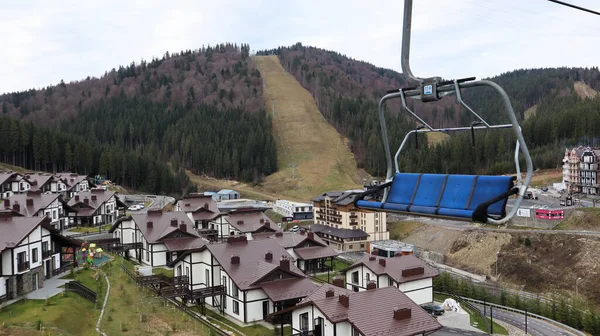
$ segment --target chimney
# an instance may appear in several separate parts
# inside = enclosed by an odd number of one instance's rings
[[[177,227],[177,219],[173,218],[174,219],[171,219],[170,223],[172,227]]]
[[[16,200],[15,203],[13,205],[13,211],[20,212],[20,206]]]
[[[26,206],[33,206],[34,203],[32,198],[27,198],[26,201]]]
[[[267,228],[270,228],[270,222],[266,222],[265,224],[264,222],[264,226]]]
[[[189,203],[185,203],[184,205],[185,207],[189,207],[192,205]]]
[[[411,318],[411,309],[409,308],[400,308],[394,310],[394,319],[399,320],[401,320]]]
[[[285,270],[289,270],[290,268],[290,260],[288,258],[282,257],[280,260],[280,268],[281,268]]]
[[[4,202],[4,206],[7,208],[11,207],[10,206],[10,201],[9,199],[5,199]]]
[[[375,261],[376,259],[376,257],[374,256],[369,256],[369,261]]]
[[[344,288],[344,278],[341,276],[335,276],[333,279],[332,284],[335,286],[342,288]]]
[[[334,290],[330,288],[330,290],[329,288],[326,292],[326,298],[333,297],[334,297]]]
[[[151,221],[147,221],[147,228],[153,228],[153,222]]]
[[[273,257],[273,256],[272,252],[268,251],[265,254],[265,260],[268,261],[272,261]]]
[[[227,243],[243,242],[247,242],[247,237],[244,235],[245,236],[228,237],[227,239]]]
[[[86,196],[86,198],[84,198],[84,204],[89,204],[89,200]]]
[[[79,195],[75,195],[75,201],[78,202],[79,202],[80,198]]]
[[[187,232],[187,226],[186,224],[182,222],[179,227],[181,231],[186,232]]]
[[[278,237],[282,237],[283,236],[283,232],[279,231],[275,233],[275,236]]]
[[[422,266],[417,266],[419,267],[415,267],[404,269],[402,271],[402,277],[408,277],[417,275],[424,274],[424,267]]]
[[[374,248],[373,248],[371,252],[372,255],[378,255],[378,249]]]
[[[307,235],[309,239],[314,240],[314,232],[308,232]]]
[[[384,267],[386,266],[386,259],[382,258],[379,259],[379,264]]]
[[[300,232],[301,235],[305,235],[305,233],[306,233],[304,229],[301,229]]]
[[[231,258],[231,264],[239,264],[240,262],[240,257],[236,255],[232,255]]]
[[[259,223],[262,223],[260,224],[264,223],[264,219],[261,218],[259,221]]]
[[[366,289],[368,290],[372,290],[377,288],[377,285],[375,281],[369,281],[367,284],[367,285]]]
[[[341,303],[344,307],[348,308],[349,306],[349,296],[343,294],[339,296],[339,303]]]
[[[92,195],[91,197],[92,201],[96,201],[97,200],[97,196],[96,195]]]
[[[243,225],[244,223],[244,221],[242,220],[238,220],[237,223],[239,225]]]

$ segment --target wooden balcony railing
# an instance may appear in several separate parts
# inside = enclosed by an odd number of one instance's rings
[[[28,270],[30,266],[29,261],[25,261],[17,264],[17,270],[18,272],[22,272]]]

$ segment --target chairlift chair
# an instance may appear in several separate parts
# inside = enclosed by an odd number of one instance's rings
[[[379,101],[379,118],[387,164],[386,182],[357,195],[353,204],[358,208],[376,211],[401,213],[418,216],[439,217],[456,220],[498,224],[504,224],[514,217],[530,183],[533,171],[533,164],[518,122],[507,94],[497,83],[487,80],[477,80],[473,77],[446,81],[442,81],[440,77],[418,78],[413,75],[409,65],[410,34],[411,28],[412,0],[405,0],[402,48],[402,71],[416,86],[391,90]],[[512,128],[517,139],[515,151],[516,176],[408,173],[399,171],[398,157],[412,134],[417,138],[419,133],[436,132],[448,133],[470,131],[473,139],[475,130],[501,129]],[[469,126],[446,128],[433,128],[406,105],[406,98],[419,99],[424,103],[439,100],[452,93],[456,93],[456,100],[478,119]],[[510,123],[493,125],[488,123],[462,100],[461,89],[486,86],[494,89],[501,95]],[[414,117],[422,125],[407,133],[393,159],[391,154],[384,109],[386,101],[400,97],[402,104],[402,109]],[[520,152],[524,156],[526,165],[526,176],[522,181],[519,160]],[[518,195],[511,211],[507,215],[506,210],[507,199],[513,195]],[[383,191],[382,201],[366,200],[367,196]]]

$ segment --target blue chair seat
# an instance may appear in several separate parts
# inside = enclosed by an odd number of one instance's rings
[[[475,220],[485,222],[489,216],[504,217],[506,204],[509,196],[515,191],[513,182],[515,178],[511,176],[490,176],[468,175],[398,173],[396,173],[389,189],[389,193],[385,203],[359,200],[355,203],[357,207],[376,210],[384,209],[393,212],[398,212],[450,217]]]

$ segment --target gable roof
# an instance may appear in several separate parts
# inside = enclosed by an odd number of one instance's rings
[[[245,208],[241,209],[239,208],[228,213],[226,219],[229,224],[241,232],[246,233],[250,233],[265,230],[274,232],[278,230],[276,225],[267,217],[261,209]]]
[[[324,202],[326,197],[330,197],[330,201],[338,205],[348,205],[354,202],[355,198],[358,194],[357,191],[329,191],[331,192],[326,192],[312,199],[313,202]]]
[[[114,196],[116,200],[118,198],[113,191],[109,191],[101,189],[90,189],[92,190],[82,191],[69,200],[68,205],[72,207],[79,207],[85,209],[92,209],[87,211],[78,211],[78,216],[90,216],[104,203]],[[85,199],[88,199],[88,204],[85,204]]]
[[[336,228],[315,223],[310,225],[311,232],[326,234],[339,238],[343,239],[360,238],[366,238],[370,235],[364,231],[360,229],[348,229]]]
[[[310,232],[307,233],[303,231],[295,232],[279,232],[274,232],[256,233],[252,235],[254,239],[273,239],[277,241],[282,247],[286,248],[292,248],[297,247],[306,241],[310,241],[316,244],[323,246],[328,246],[318,235]]]
[[[36,228],[45,221],[48,220],[44,217],[31,217],[13,216],[8,212],[0,212],[0,252],[6,249],[15,247]]]
[[[303,300],[294,309],[309,305],[313,305],[318,309],[333,323],[346,321],[359,330],[362,335],[395,336],[412,336],[431,332],[441,329],[442,325],[403,293],[394,287],[387,287],[358,292],[351,291],[331,285],[323,285]],[[393,317],[396,309],[410,309],[410,317],[398,320]],[[348,307],[340,303],[340,295],[346,295],[348,299]],[[333,296],[327,297],[326,292],[333,289]]]
[[[439,272],[430,267],[412,254],[405,255],[386,258],[371,256],[367,254],[346,269],[346,270],[350,270],[359,266],[363,265],[369,269],[374,273],[378,275],[387,275],[399,283],[401,283],[439,276]],[[381,265],[380,260],[385,260],[385,266]],[[422,267],[424,272],[420,273],[417,269]]]
[[[172,252],[175,251],[183,251],[201,249],[206,245],[207,241],[200,237],[186,237],[184,238],[171,238],[162,240],[168,250]]]
[[[227,243],[215,244],[208,244],[207,248],[225,271],[241,290],[261,287],[261,285],[256,283],[270,273],[281,268],[280,260],[284,257],[288,259],[289,265],[289,271],[285,271],[297,277],[306,277],[294,264],[290,255],[274,240],[269,239],[253,240],[246,241],[244,237],[230,239]],[[231,264],[232,256],[239,256],[239,263]],[[266,252],[271,252],[272,256],[272,260],[268,261],[265,259]]]
[[[308,278],[291,278],[289,279],[285,279],[267,282],[262,284],[261,287],[272,301],[275,302],[292,299],[303,298],[315,291],[319,287]]]
[[[211,220],[221,215],[221,213],[217,206],[216,202],[212,198],[211,196],[203,195],[188,195],[182,199],[177,202],[177,204],[181,210],[187,213],[192,213],[193,220]]]
[[[324,258],[337,256],[338,254],[334,249],[328,246],[311,246],[309,247],[295,248],[294,251],[297,255],[299,259],[304,260],[308,260]]]
[[[180,211],[173,212],[149,211],[147,213],[139,214],[134,214],[130,216],[137,226],[148,243],[157,243],[164,239],[168,239],[174,232],[178,232],[184,235],[186,237],[201,237],[195,232],[193,224],[184,212]],[[117,225],[114,225],[109,232],[113,232]],[[185,224],[185,232],[181,228],[181,224]],[[148,222],[152,222],[152,227],[148,227]],[[172,222],[177,225],[173,227]]]
[[[56,173],[55,176],[56,176],[62,180],[66,185],[68,190],[72,189],[74,186],[81,182],[85,180],[87,180],[88,176],[86,175],[80,175],[76,173],[64,172],[62,173]]]
[[[31,190],[35,191],[40,189],[47,184],[51,182],[57,181],[57,179],[51,174],[47,174],[39,172],[37,173],[33,173],[25,174],[25,177],[29,182],[31,186]]]
[[[13,179],[19,175],[21,175],[15,172],[10,172],[0,171],[0,185],[1,185],[7,182],[12,182],[12,178]]]
[[[45,194],[38,190],[39,191],[28,191],[27,193],[15,194],[8,198],[4,200],[3,207],[19,213],[24,216],[29,217],[36,215],[37,212],[48,207],[52,203],[61,196],[58,194]],[[18,205],[19,210],[15,210],[15,205]],[[28,200],[32,201],[31,205],[28,205]],[[8,208],[6,208],[7,202],[8,204]]]
[[[216,193],[221,195],[225,194],[239,194],[238,192],[233,190],[227,189],[223,189],[219,191]]]

